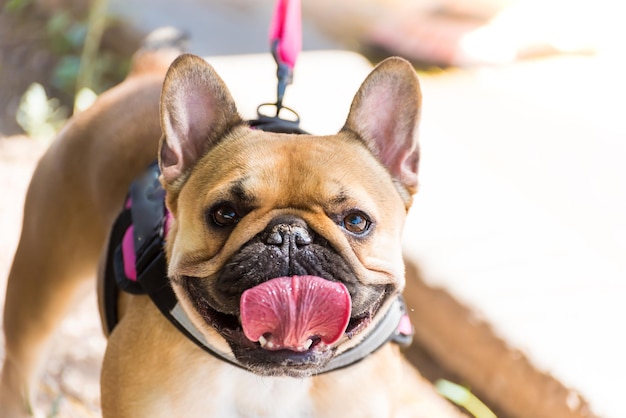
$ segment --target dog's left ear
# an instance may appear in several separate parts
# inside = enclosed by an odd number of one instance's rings
[[[235,126],[242,123],[233,99],[225,84],[210,65],[202,58],[189,54],[183,54],[176,59],[169,68],[163,86],[161,98],[161,120],[162,136],[159,148],[159,165],[165,183],[170,185],[184,181],[191,167],[212,147],[217,144],[223,135]]]
[[[348,118],[342,130],[356,133],[366,144],[369,149],[389,171],[393,178],[411,194],[416,193],[419,156],[417,135],[421,106],[421,93],[418,79],[413,67],[405,60],[397,57],[387,59],[376,66],[360,87],[352,103]]]

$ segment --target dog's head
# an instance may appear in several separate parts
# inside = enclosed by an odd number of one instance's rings
[[[168,273],[183,309],[208,341],[226,351],[231,350],[239,362],[260,375],[306,376],[320,371],[334,356],[356,345],[378,321],[405,284],[400,242],[404,219],[417,186],[418,150],[415,133],[419,119],[421,97],[418,80],[412,67],[400,58],[386,60],[374,69],[355,96],[345,126],[337,135],[323,136],[277,134],[251,129],[240,118],[230,93],[212,67],[199,57],[184,54],[173,63],[164,82],[161,106],[162,137],[158,156],[168,207],[174,219],[167,241]]]

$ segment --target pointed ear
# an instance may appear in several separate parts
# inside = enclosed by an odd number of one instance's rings
[[[230,93],[224,83],[211,66],[202,58],[189,54],[185,54],[178,57],[171,65],[166,75],[161,96],[161,120],[162,136],[159,147],[159,165],[165,184],[184,181],[191,167],[232,128],[242,122]]]
[[[416,192],[419,155],[417,135],[421,106],[421,93],[418,78],[412,66],[402,58],[389,58],[377,65],[360,87],[352,103],[349,115],[343,130],[355,133],[364,141],[370,150],[389,171],[393,178],[412,195]]]

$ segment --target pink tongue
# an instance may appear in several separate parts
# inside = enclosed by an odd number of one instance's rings
[[[339,340],[348,325],[351,309],[351,299],[346,287],[340,283],[313,276],[292,276],[272,279],[245,291],[242,295],[240,302],[241,320],[245,336],[252,341],[259,341],[264,348],[271,350],[288,349],[301,352],[307,350],[318,337],[323,344],[329,345]]]

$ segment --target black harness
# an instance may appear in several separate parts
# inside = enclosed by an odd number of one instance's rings
[[[105,326],[110,334],[119,321],[118,314],[118,299],[120,291],[138,295],[148,295],[164,316],[181,332],[206,352],[222,360],[247,370],[246,366],[238,361],[231,352],[224,352],[209,344],[188,318],[178,301],[168,279],[164,245],[168,227],[169,215],[164,203],[165,193],[159,181],[159,167],[154,161],[141,176],[135,179],[131,185],[125,205],[115,222],[111,231],[104,271],[103,302]],[[360,344],[334,357],[322,372],[332,371],[358,362],[390,341],[406,346],[411,345],[413,332],[406,314],[406,309],[403,298],[399,296],[393,300],[386,314]],[[298,127],[299,120],[289,121],[279,118],[260,115],[258,119],[250,122],[251,128],[274,132],[301,134],[305,132]]]

